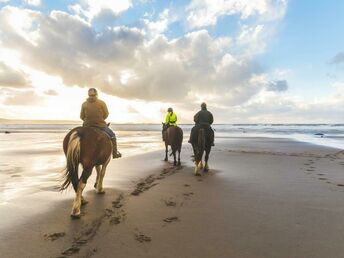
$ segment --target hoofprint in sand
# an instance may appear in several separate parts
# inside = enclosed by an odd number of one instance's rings
[[[83,216],[78,220],[69,219],[70,199],[49,204],[50,210],[24,220],[18,219],[18,223],[6,228],[1,235],[0,248],[2,257],[263,257],[342,257],[343,251],[344,229],[342,225],[344,216],[344,155],[337,150],[280,139],[252,138],[226,141],[218,144],[212,151],[209,164],[211,172],[205,173],[200,177],[193,176],[194,166],[190,158],[191,148],[187,145],[183,150],[182,167],[175,167],[162,161],[163,152],[156,152],[111,162],[104,180],[106,194],[102,196],[96,195],[90,184],[85,190],[89,203],[82,210]],[[35,197],[43,207],[48,202],[42,198]],[[28,196],[20,204],[28,203],[32,197]],[[27,208],[21,208],[20,212],[31,212]],[[3,213],[0,217],[12,215]],[[38,204],[31,207],[39,208]]]

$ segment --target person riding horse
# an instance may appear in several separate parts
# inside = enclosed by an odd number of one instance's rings
[[[211,126],[212,123],[213,125],[213,117],[212,113],[207,110],[207,104],[203,102],[201,105],[201,109],[194,117],[195,126],[191,129],[190,138],[188,142],[192,144],[197,142],[197,138],[199,129],[201,128],[205,128],[208,132],[210,136],[211,140],[211,146],[214,146],[214,132]]]
[[[162,132],[162,137],[164,142],[166,140],[165,135],[166,130],[171,126],[177,126],[177,115],[174,113],[172,108],[170,106],[167,111],[168,112],[165,118],[165,122],[162,124],[164,124]]]
[[[106,104],[102,100],[98,99],[98,94],[96,88],[90,88],[88,91],[88,97],[86,101],[82,105],[80,116],[81,120],[83,120],[83,127],[94,127],[98,128],[106,133],[111,139],[113,146],[113,158],[121,158],[121,153],[117,149],[117,142],[115,133],[108,127],[105,121],[109,114]]]

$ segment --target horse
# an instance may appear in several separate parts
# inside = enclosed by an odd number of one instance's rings
[[[170,156],[173,155],[174,159],[174,166],[180,166],[181,164],[180,160],[180,156],[183,138],[183,132],[181,128],[177,126],[171,126],[166,129],[168,130],[163,131],[164,135],[165,149],[165,157],[164,161],[168,161],[168,147],[170,144],[171,148],[172,152],[171,152]],[[178,164],[176,158],[176,153],[178,150]],[[164,130],[164,126],[163,124],[163,128]]]
[[[194,154],[195,168],[194,172],[196,176],[200,176],[199,170],[203,168],[204,171],[205,172],[209,171],[208,161],[210,152],[211,150],[211,137],[207,129],[202,127],[198,130],[198,132],[197,143],[192,143],[193,150]],[[205,151],[205,162],[204,167],[203,167],[202,158]]]
[[[83,198],[82,193],[86,185],[88,179],[91,174],[94,167],[96,168],[97,173],[96,182],[94,186],[98,194],[104,194],[105,192],[103,188],[103,179],[105,174],[106,168],[110,161],[113,147],[110,138],[106,133],[95,127],[76,127],[69,132],[65,137],[63,141],[63,148],[66,158],[66,167],[64,171],[64,181],[60,187],[60,191],[66,190],[71,183],[76,194],[73,204],[71,216],[76,218],[80,218],[80,207],[88,202]],[[83,170],[81,176],[78,175],[79,165],[81,163]]]

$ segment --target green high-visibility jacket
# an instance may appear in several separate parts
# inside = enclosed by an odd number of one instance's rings
[[[175,126],[177,125],[176,121],[177,123],[177,116],[176,114],[172,112],[168,112],[165,119],[165,123],[163,124],[171,126]]]

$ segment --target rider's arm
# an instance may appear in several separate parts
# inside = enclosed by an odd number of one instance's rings
[[[83,104],[81,110],[80,115],[80,119],[84,121],[85,117],[85,110]]]
[[[198,123],[199,117],[199,112],[195,114],[194,118],[194,122],[197,123]]]
[[[165,123],[163,124],[168,125],[169,123],[169,117],[170,119],[169,113],[168,113],[165,118]]]
[[[213,124],[213,120],[214,122],[213,117],[213,116],[211,112],[209,112],[210,114],[210,119],[209,123],[212,124]]]
[[[109,114],[108,109],[105,103],[106,102],[101,103],[104,105],[102,105],[103,117],[104,120],[107,118]]]

